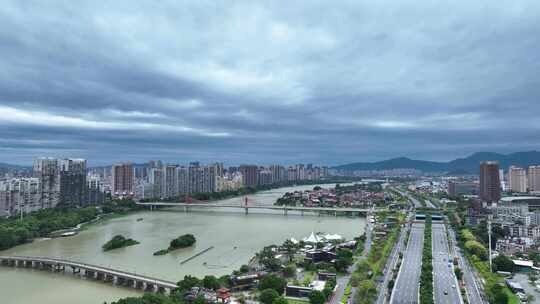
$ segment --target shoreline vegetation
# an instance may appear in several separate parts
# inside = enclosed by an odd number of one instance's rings
[[[164,255],[172,251],[193,246],[196,242],[196,238],[191,234],[185,234],[173,240],[170,243],[169,247],[166,249],[159,250],[153,253],[154,256],[157,256]]]
[[[0,218],[0,250],[6,250],[16,246],[31,242],[35,239],[49,237],[52,232],[61,230],[74,229],[81,223],[81,228],[100,221],[122,216],[138,211],[145,211],[144,207],[136,205],[134,201],[130,199],[115,199],[98,206],[92,205],[86,207],[78,208],[63,206],[58,206],[54,208],[40,210],[27,214],[20,220],[19,216],[7,218]],[[192,197],[199,200],[220,200],[279,188],[296,186],[337,183],[345,183],[358,181],[358,178],[339,177],[314,181],[298,181],[294,183],[289,182],[253,187],[246,187],[235,191],[231,191],[210,193],[198,193],[192,194]],[[166,201],[176,201],[180,202],[186,197],[178,197]]]
[[[122,235],[116,235],[109,241],[102,246],[103,251],[108,251],[120,248],[122,248],[139,244],[139,242],[135,240],[130,238],[126,238]]]

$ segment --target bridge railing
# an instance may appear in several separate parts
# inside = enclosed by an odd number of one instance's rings
[[[171,284],[176,286],[176,283],[169,281],[135,273],[106,267],[97,265],[89,264],[81,262],[74,261],[47,257],[33,256],[0,256],[0,259],[22,260],[27,261],[40,262],[59,263],[64,264],[68,266],[73,266],[83,268],[89,268],[93,270],[119,274],[136,278],[143,280],[150,281],[156,283],[161,283],[169,285]]]

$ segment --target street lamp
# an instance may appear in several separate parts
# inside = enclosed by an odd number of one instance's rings
[[[490,272],[492,272],[492,264],[491,239],[491,233],[492,235],[491,226],[492,214],[488,214],[487,226],[488,232],[488,244],[489,260]]]

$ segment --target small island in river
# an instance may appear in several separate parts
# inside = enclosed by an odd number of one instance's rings
[[[109,241],[102,246],[103,251],[107,251],[119,248],[135,245],[139,244],[139,242],[130,238],[125,238],[124,236],[120,235],[116,235]]]
[[[169,248],[160,250],[153,253],[155,254],[152,255],[164,255],[174,250],[189,247],[195,244],[196,242],[196,238],[191,234],[185,234],[175,239],[170,242]]]

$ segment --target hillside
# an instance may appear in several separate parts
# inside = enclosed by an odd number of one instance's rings
[[[528,151],[526,152],[518,152],[505,155],[491,152],[481,152],[475,153],[465,158],[461,158],[446,162],[439,162],[416,160],[404,157],[397,158],[376,162],[361,162],[342,165],[334,167],[335,169],[351,171],[356,170],[382,170],[406,168],[415,169],[425,172],[455,172],[475,174],[479,172],[479,165],[482,160],[492,160],[499,161],[501,168],[507,170],[509,166],[513,165],[525,167],[532,165],[540,165],[540,151]]]

